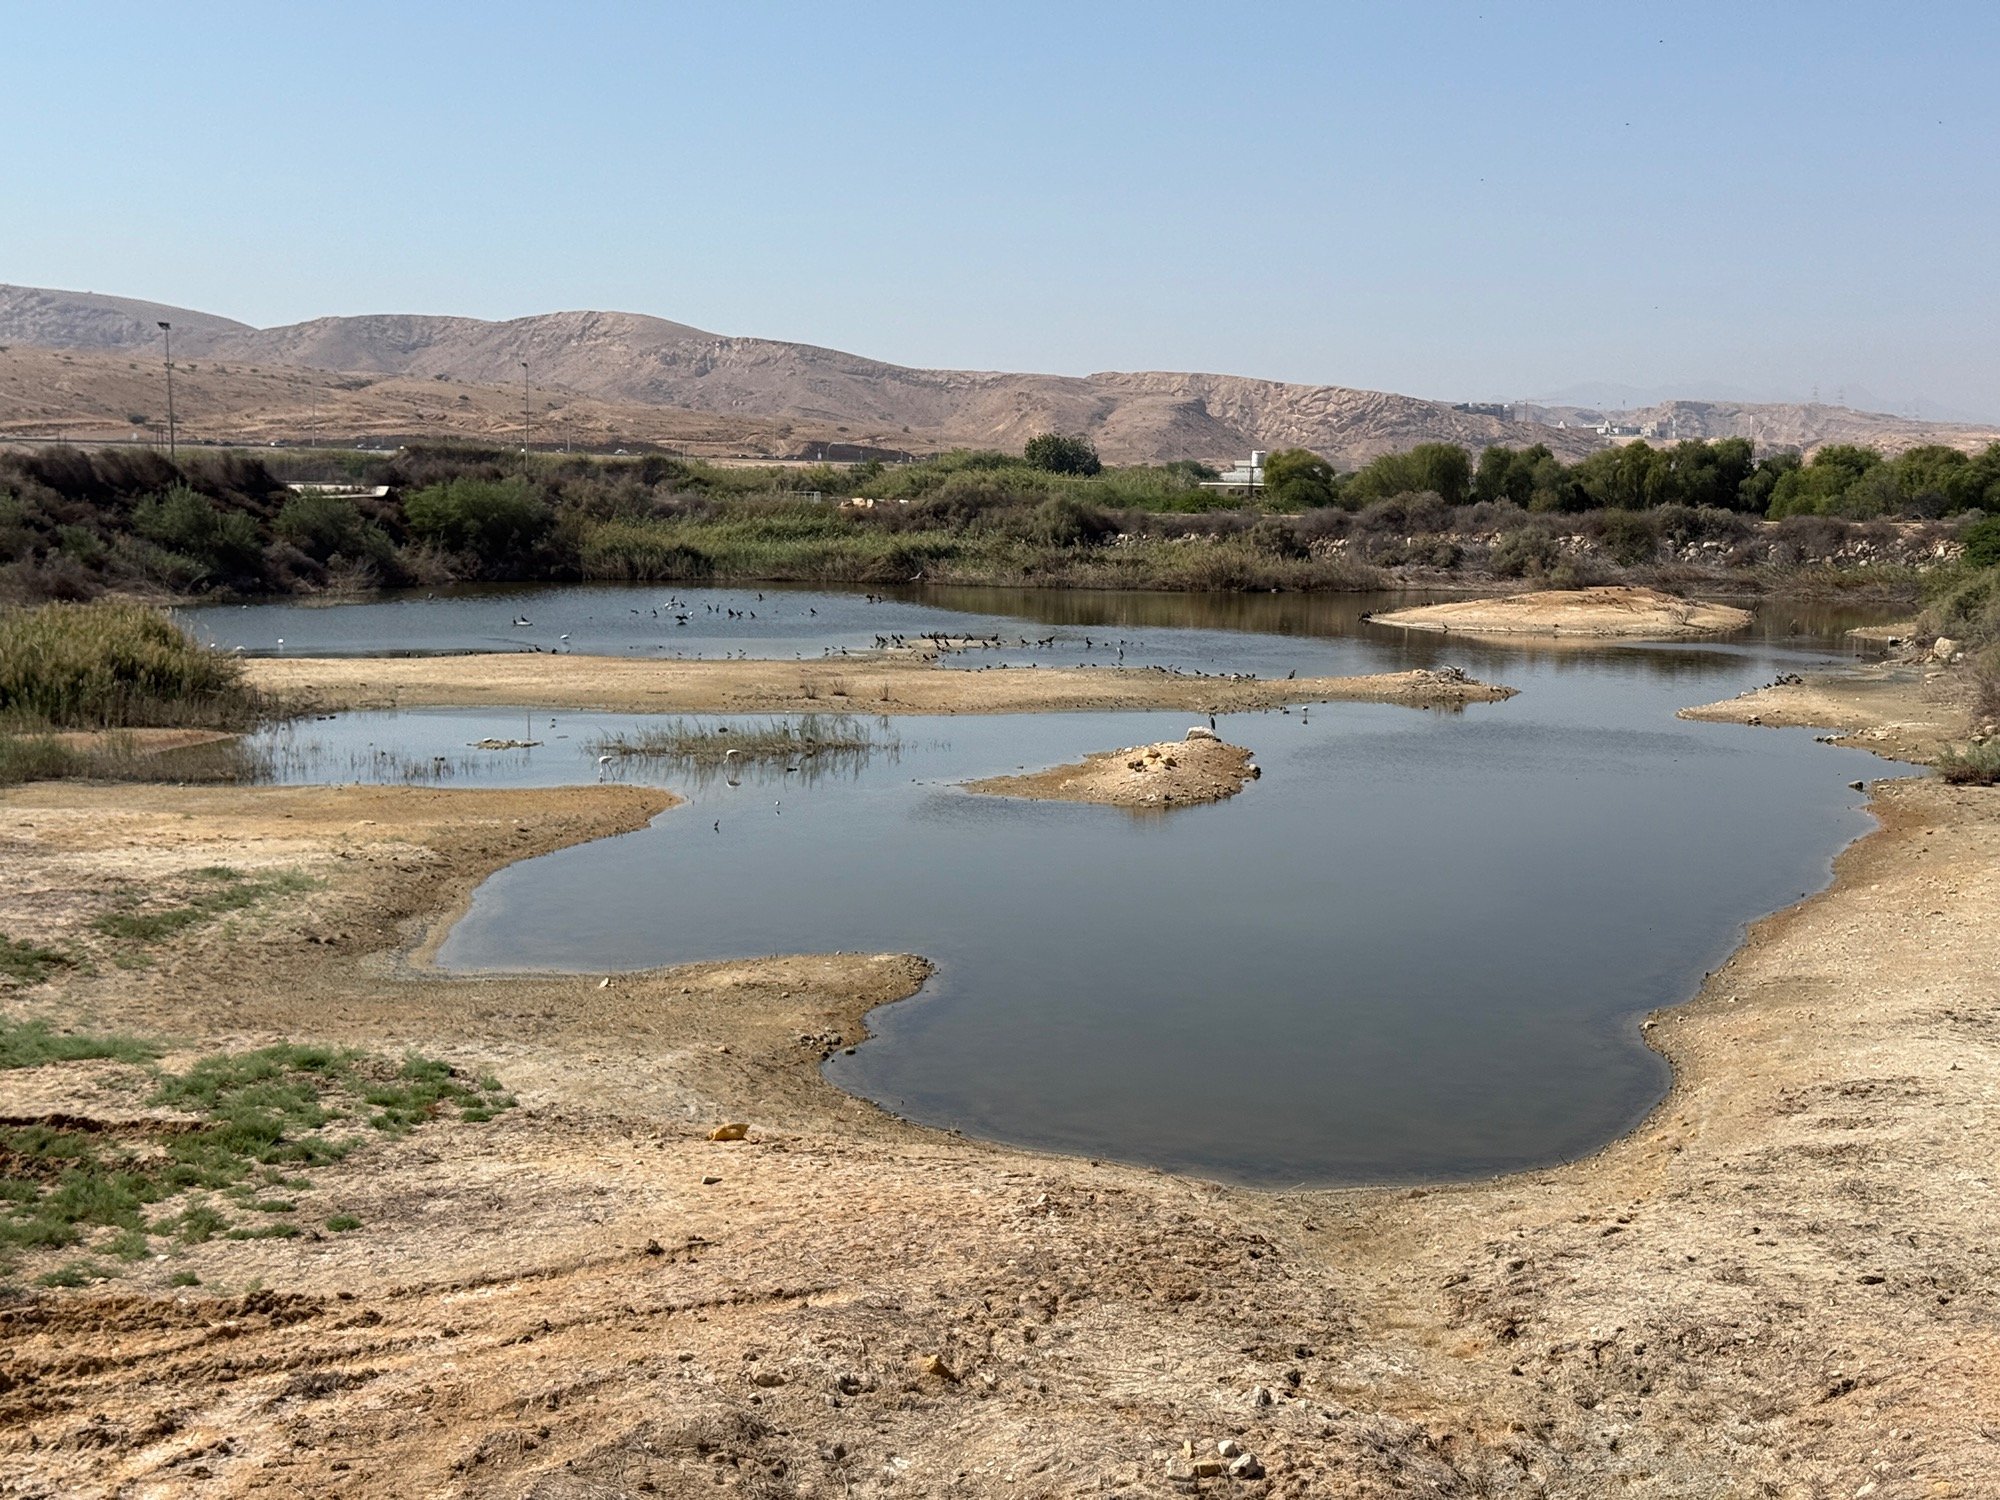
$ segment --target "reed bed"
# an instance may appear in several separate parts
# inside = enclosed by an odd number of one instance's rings
[[[600,737],[589,746],[592,754],[622,758],[635,757],[675,761],[688,765],[720,765],[727,761],[799,763],[825,757],[852,757],[899,746],[894,736],[872,728],[857,716],[841,714],[806,714],[794,719],[778,719],[730,725],[676,717],[629,732]]]
[[[244,683],[237,663],[195,644],[161,612],[130,600],[103,599],[84,604],[57,602],[31,609],[0,612],[0,726],[18,731],[155,727],[245,727],[260,715],[260,702]]]

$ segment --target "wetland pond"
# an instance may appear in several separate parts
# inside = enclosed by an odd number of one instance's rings
[[[921,995],[872,1014],[873,1039],[825,1065],[832,1082],[914,1120],[1003,1141],[1270,1187],[1448,1179],[1548,1164],[1589,1152],[1632,1126],[1663,1095],[1669,1072],[1638,1032],[1646,1011],[1689,999],[1755,919],[1824,886],[1837,851],[1872,826],[1853,782],[1899,772],[1875,756],[1816,743],[1813,732],[1679,722],[1674,712],[1846,655],[1838,631],[1861,616],[1761,614],[1749,633],[1709,645],[1536,648],[1401,636],[1360,618],[1386,601],[1361,597],[1089,595],[982,590],[867,596],[793,590],[676,590],[658,587],[510,590],[327,608],[273,606],[188,612],[201,640],[292,652],[477,649],[528,630],[602,654],[806,656],[871,649],[877,634],[999,636],[1000,647],[946,657],[949,669],[1124,663],[1272,676],[1381,671],[1448,662],[1522,690],[1514,700],[1447,713],[1354,703],[1222,716],[1219,733],[1255,751],[1264,775],[1231,801],[1162,814],[971,795],[958,783],[1183,734],[1185,712],[868,718],[873,752],[721,773],[638,758],[598,766],[599,739],[644,730],[644,715],[473,710],[356,713],[267,731],[260,746],[280,780],[434,779],[462,785],[551,785],[608,778],[656,781],[689,799],[644,830],[527,860],[491,876],[443,943],[438,962],[453,971],[616,971],[726,957],[837,950],[918,952],[938,966]],[[670,598],[695,618],[665,625],[651,612]],[[473,750],[487,740],[536,739],[532,749]],[[699,728],[744,721],[686,715]]]

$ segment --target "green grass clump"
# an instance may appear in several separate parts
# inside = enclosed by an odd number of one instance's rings
[[[0,612],[0,722],[26,727],[97,728],[251,723],[258,706],[235,661],[200,647],[157,610],[130,601],[105,599],[86,604],[52,603],[35,609]]]
[[[156,942],[231,912],[240,911],[270,897],[299,893],[316,887],[317,881],[296,871],[282,871],[252,880],[227,867],[210,867],[193,873],[212,885],[185,905],[152,910],[129,910],[104,913],[92,923],[97,931],[116,940],[144,943]]]
[[[1990,740],[1971,744],[1962,751],[1947,749],[1937,757],[1937,767],[1942,779],[1951,784],[1988,786],[2000,783],[2000,740]]]
[[[327,1230],[337,1233],[346,1232],[358,1229],[362,1226],[362,1222],[357,1216],[350,1214],[337,1214],[327,1218],[324,1222]]]
[[[0,1070],[32,1067],[52,1063],[87,1060],[108,1059],[132,1063],[148,1063],[159,1054],[156,1046],[134,1037],[119,1035],[80,1035],[55,1033],[47,1023],[36,1021],[15,1022],[0,1017]]]
[[[57,969],[72,966],[75,960],[65,952],[0,935],[0,978],[23,986],[41,983]],[[0,1067],[22,1065],[5,1062],[5,1033],[0,1031]]]
[[[466,1079],[441,1062],[412,1054],[397,1062],[352,1050],[302,1045],[282,1045],[201,1059],[181,1073],[160,1073],[149,1103],[197,1116],[198,1124],[143,1133],[141,1137],[40,1124],[0,1128],[0,1269],[7,1269],[24,1252],[82,1245],[110,1257],[141,1259],[156,1238],[197,1245],[215,1239],[291,1238],[300,1234],[294,1200],[268,1196],[270,1186],[311,1187],[297,1171],[341,1160],[372,1131],[396,1137],[454,1108],[463,1121],[487,1120],[515,1103],[495,1078]],[[23,1067],[78,1056],[153,1057],[155,1049],[128,1038],[57,1037],[37,1025],[0,1023],[0,1055]],[[66,1267],[50,1285],[83,1285]],[[179,1199],[178,1211],[158,1214],[155,1206]],[[234,1222],[231,1212],[258,1215],[250,1222]]]

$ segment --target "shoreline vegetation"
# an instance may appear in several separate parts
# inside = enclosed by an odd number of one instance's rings
[[[1107,469],[1077,440],[1037,441],[1025,455],[963,450],[900,465],[726,467],[661,456],[524,455],[486,446],[434,444],[376,456],[342,452],[203,452],[175,462],[155,450],[47,448],[0,453],[0,602],[90,598],[109,590],[165,598],[251,598],[485,581],[794,582],[868,586],[914,582],[1191,591],[1356,591],[1402,586],[1461,587],[1517,582],[1563,588],[1619,581],[1687,591],[1916,598],[1925,573],[2000,542],[2000,443],[1977,455],[1923,447],[1890,458],[1847,446],[1757,458],[1745,440],[1616,447],[1567,465],[1542,450],[1423,445],[1344,474],[1302,449],[1271,454],[1256,494],[1204,488],[1216,471],[1196,462]]]

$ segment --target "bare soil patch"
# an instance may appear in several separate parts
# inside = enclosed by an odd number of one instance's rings
[[[1188,739],[1094,753],[1080,762],[1031,773],[990,778],[967,783],[967,789],[977,793],[1041,800],[1057,800],[1155,810],[1208,803],[1232,797],[1260,773],[1248,749],[1222,742],[1205,729],[1191,730]]]
[[[1648,588],[1607,586],[1573,590],[1553,590],[1421,606],[1376,616],[1376,622],[1416,630],[1482,635],[1522,635],[1608,639],[1674,640],[1726,634],[1748,626],[1751,612],[1733,606],[1689,600]]]

